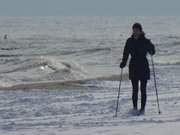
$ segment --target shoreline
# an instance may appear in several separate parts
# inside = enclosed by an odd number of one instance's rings
[[[19,90],[19,89],[23,90],[40,89],[50,89],[57,88],[65,86],[79,86],[78,84],[84,83],[88,81],[119,81],[120,76],[118,75],[112,75],[108,76],[102,76],[93,78],[89,78],[76,80],[62,80],[46,81],[36,82],[28,83],[16,84],[11,86],[5,87],[0,87],[0,90]],[[123,81],[128,80],[128,74],[123,74]]]

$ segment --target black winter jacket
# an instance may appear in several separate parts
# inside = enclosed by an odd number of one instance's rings
[[[139,80],[149,80],[150,78],[150,73],[149,64],[147,58],[146,59],[147,53],[148,53],[152,55],[156,54],[155,53],[155,48],[151,41],[150,40],[146,38],[144,34],[143,34],[137,39],[136,40],[133,36],[133,35],[129,38],[127,39],[126,44],[124,48],[123,57],[121,64],[121,67],[125,67],[126,64],[130,53],[131,57],[129,65],[129,79],[132,80],[134,79]]]

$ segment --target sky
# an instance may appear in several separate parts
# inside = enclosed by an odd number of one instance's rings
[[[132,15],[147,16],[173,16],[180,15],[180,0],[0,0],[0,16],[127,16]]]

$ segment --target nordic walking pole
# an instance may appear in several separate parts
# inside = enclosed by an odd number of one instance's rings
[[[120,80],[119,85],[119,89],[118,93],[117,100],[116,108],[115,117],[117,117],[117,114],[119,106],[119,101],[120,95],[121,85],[122,79],[123,69],[121,69]]]
[[[161,114],[159,102],[158,92],[157,87],[156,76],[154,63],[152,54],[151,57],[153,71],[154,80],[154,84],[156,92],[157,101],[158,109],[158,113]]]

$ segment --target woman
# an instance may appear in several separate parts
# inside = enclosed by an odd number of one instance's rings
[[[146,38],[142,27],[140,23],[135,23],[132,28],[133,32],[132,36],[131,37],[127,39],[123,54],[123,58],[121,64],[120,63],[120,68],[124,68],[126,65],[129,55],[131,55],[131,57],[129,67],[129,79],[131,80],[132,84],[133,91],[132,94],[133,108],[133,112],[137,112],[139,115],[144,114],[145,110],[147,96],[146,93],[147,80],[151,79],[150,78],[150,73],[149,64],[147,59],[146,57],[148,52],[150,55],[154,55],[155,54],[155,50],[154,46],[149,39]],[[138,95],[139,83],[140,81],[141,99],[141,108],[138,112]]]

